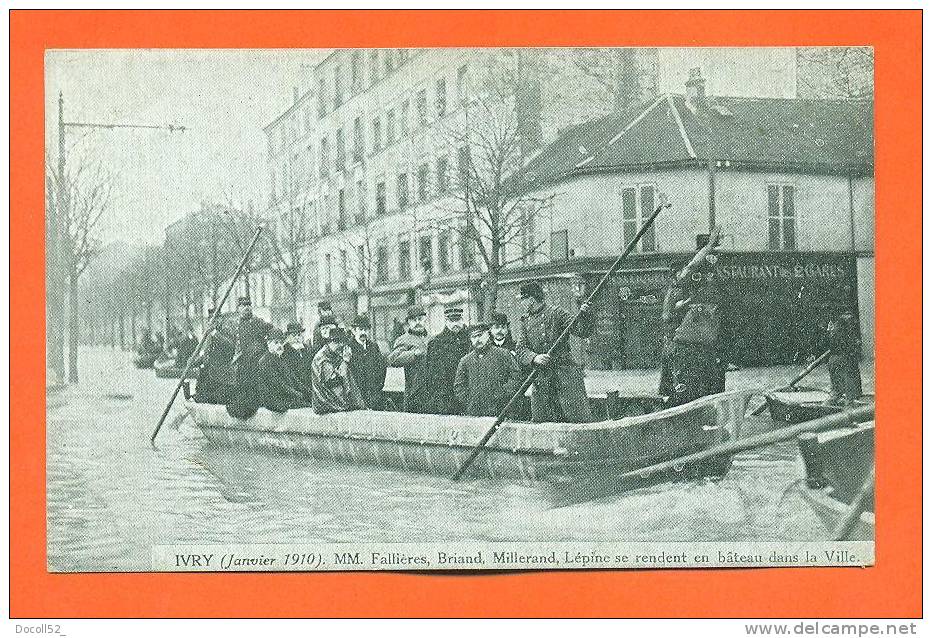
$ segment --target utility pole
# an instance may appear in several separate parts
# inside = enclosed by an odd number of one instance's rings
[[[68,185],[66,181],[66,157],[65,134],[68,128],[99,129],[134,129],[167,130],[171,132],[184,132],[188,127],[176,124],[159,125],[144,124],[74,122],[65,122],[63,94],[60,90],[58,101],[58,116],[57,201],[51,216],[51,228],[49,234],[47,287],[47,363],[55,372],[60,383],[65,383],[65,360],[64,356],[66,280],[68,274],[67,269],[73,266],[66,254],[70,240],[69,232],[70,206]],[[78,303],[72,298],[70,312],[77,312]],[[71,338],[71,344],[76,347],[77,339]],[[121,341],[124,336],[121,323]],[[76,375],[72,373],[72,381]]]

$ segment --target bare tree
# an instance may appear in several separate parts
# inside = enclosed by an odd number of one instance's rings
[[[55,211],[66,211],[65,215],[58,215],[58,219],[64,223],[63,243],[60,247],[68,284],[68,367],[69,381],[75,384],[78,380],[78,349],[80,325],[78,295],[79,280],[93,258],[97,255],[100,245],[99,233],[101,219],[109,208],[113,187],[113,179],[98,166],[87,163],[80,163],[64,174],[65,184],[60,183],[61,178],[58,172],[46,168],[46,201],[50,211],[46,218],[53,216]],[[50,168],[50,161],[45,165]]]
[[[798,80],[800,97],[841,99],[868,98],[873,96],[873,76],[874,56],[872,47],[799,47],[797,51]]]
[[[573,66],[586,76],[596,81],[601,88],[612,96],[615,112],[623,111],[641,99],[641,79],[637,61],[637,49],[628,47],[626,48],[586,48],[572,49],[568,51]]]
[[[289,319],[296,319],[298,302],[301,292],[301,285],[306,273],[306,247],[313,234],[309,197],[309,181],[305,182],[290,180],[287,190],[273,206],[276,212],[274,232],[269,233],[266,238],[272,271],[285,290],[289,303],[286,313]]]

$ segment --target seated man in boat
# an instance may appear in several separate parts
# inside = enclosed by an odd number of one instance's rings
[[[333,311],[331,303],[327,301],[322,301],[318,303],[318,320],[315,325],[312,332],[312,339],[310,355],[312,358],[328,340],[329,329],[340,324],[339,323]]]
[[[830,395],[826,402],[833,405],[847,405],[863,395],[862,381],[858,362],[861,344],[856,323],[852,313],[846,311],[828,323],[828,348],[830,352],[827,362],[831,383]]]
[[[273,326],[253,314],[251,301],[249,297],[239,297],[237,304],[239,319],[236,332],[235,349],[233,363],[236,379],[237,391],[248,384],[255,371],[256,366],[266,350],[266,336]]]
[[[516,358],[506,349],[493,345],[488,324],[479,323],[471,326],[468,332],[473,349],[460,360],[456,369],[454,387],[460,405],[464,406],[462,413],[471,416],[497,416],[520,385],[522,380]]]
[[[429,383],[426,358],[428,335],[425,325],[426,313],[421,306],[415,305],[408,308],[406,318],[406,332],[396,339],[387,358],[388,366],[404,368],[405,385],[404,390],[404,411],[412,413],[429,413],[431,388]]]
[[[589,422],[593,419],[585,387],[582,367],[575,361],[567,341],[563,342],[550,356],[548,351],[572,319],[566,311],[545,303],[544,290],[538,282],[532,281],[520,286],[519,298],[527,310],[521,319],[521,332],[518,339],[516,356],[519,364],[526,367],[535,366],[541,369],[535,379],[532,400],[532,417],[535,422]],[[595,321],[589,305],[583,302],[580,306],[580,316],[571,333],[584,339],[592,333]]]
[[[312,373],[311,366],[313,355],[309,352],[304,340],[304,327],[298,322],[288,322],[285,332],[286,342],[283,349],[282,357],[291,375],[296,388],[304,392],[309,403],[312,399],[311,388]]]
[[[295,387],[293,379],[282,357],[286,337],[279,329],[273,328],[265,336],[267,351],[260,357],[253,374],[244,386],[237,386],[235,395],[227,406],[227,412],[232,416],[243,419],[252,417],[260,407],[275,412],[282,413],[290,409],[299,408],[308,406],[304,393]]]
[[[314,357],[312,363],[312,393],[314,410],[319,414],[365,409],[366,405],[349,369],[349,362],[352,357],[352,350],[345,342],[345,335],[343,329],[335,327],[330,330],[328,339]]]
[[[214,329],[208,336],[200,360],[200,366],[196,383],[195,401],[200,403],[225,404],[231,396],[235,382],[235,377],[232,364],[235,346],[235,337],[226,320],[219,316]]]
[[[351,324],[351,337],[349,344],[352,351],[352,357],[349,363],[349,370],[357,384],[367,407],[373,410],[382,410],[385,404],[384,389],[387,370],[387,362],[378,345],[371,337],[371,323],[367,315],[361,315],[354,318]]]
[[[459,414],[462,407],[457,399],[454,389],[455,376],[458,363],[469,351],[470,347],[469,338],[465,330],[463,308],[459,306],[452,306],[444,309],[445,326],[443,330],[428,341],[426,355],[430,394],[429,414]]]
[[[180,337],[176,345],[175,362],[175,367],[180,369],[184,368],[198,346],[198,341],[194,334],[192,326],[188,324],[185,329],[184,333]]]

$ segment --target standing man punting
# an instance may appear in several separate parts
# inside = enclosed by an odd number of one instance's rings
[[[554,352],[552,356],[546,354],[572,319],[566,311],[545,303],[544,291],[538,282],[531,281],[520,286],[519,298],[527,310],[521,319],[521,329],[516,354],[519,365],[539,367],[539,371],[535,379],[532,400],[532,417],[535,422],[590,422],[592,417],[585,386],[583,369],[574,359],[567,341],[563,342]],[[594,327],[594,317],[587,302],[580,305],[580,316],[570,334],[584,338],[590,336]]]

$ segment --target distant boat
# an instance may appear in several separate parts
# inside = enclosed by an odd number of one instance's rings
[[[829,531],[834,530],[843,518],[867,478],[874,463],[875,441],[875,421],[867,421],[848,427],[802,435],[799,440],[800,450],[806,470],[806,487],[803,491],[803,496]],[[873,540],[875,528],[873,494],[865,510],[860,516],[848,538],[852,540]]]
[[[535,423],[506,421],[497,431],[469,472],[469,476],[518,483],[574,484],[586,480],[605,488],[627,489],[638,485],[621,486],[615,476],[719,445],[738,433],[751,392],[739,391],[709,396],[684,405],[649,414],[591,423]],[[262,409],[249,420],[232,418],[223,406],[189,402],[185,403],[195,425],[207,438],[218,445],[270,450],[327,461],[370,465],[449,476],[453,475],[492,423],[492,418],[371,411],[358,411],[318,415],[310,408],[291,410],[281,415]],[[724,475],[732,465],[730,457],[709,460],[698,466],[678,466],[659,480],[671,480]]]
[[[846,406],[836,405],[826,405],[829,394],[826,390],[808,387],[800,387],[769,392],[765,396],[773,422],[778,426],[782,425],[800,423],[843,411]],[[847,408],[871,404],[875,401],[873,394],[864,395]]]

